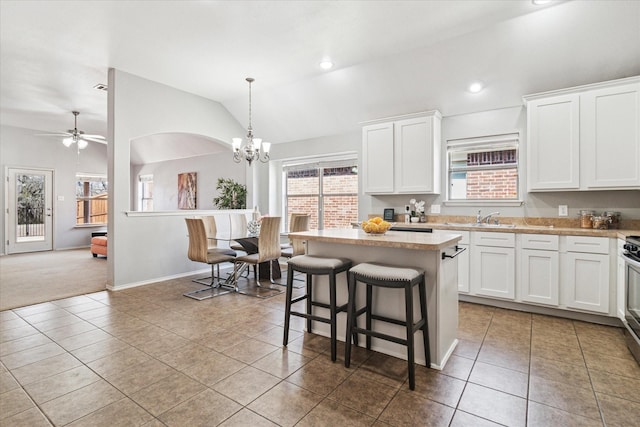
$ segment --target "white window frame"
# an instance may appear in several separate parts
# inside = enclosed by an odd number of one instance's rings
[[[148,199],[144,199],[144,187],[146,183],[151,182],[153,183],[154,178],[153,174],[144,174],[138,176],[138,201],[137,199],[138,207],[137,211],[145,212],[144,207],[144,201]],[[149,200],[153,203],[154,200],[152,196]],[[148,212],[150,211],[145,211]]]
[[[520,147],[520,137],[519,132],[511,132],[509,133],[468,138],[452,139],[446,141],[445,171],[446,193],[446,200],[442,203],[447,206],[521,206],[523,203],[523,194],[524,190],[523,181],[522,156],[523,151]],[[518,193],[516,199],[451,199],[451,155],[456,152],[476,150],[480,151],[500,149],[516,149],[516,154],[517,162],[515,166],[518,176],[517,189]],[[510,169],[515,165],[508,165]]]

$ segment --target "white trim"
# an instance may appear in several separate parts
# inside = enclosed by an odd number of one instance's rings
[[[409,119],[421,117],[429,117],[433,116],[442,119],[442,114],[437,110],[430,110],[428,111],[418,112],[401,115],[382,118],[365,121],[357,123],[360,125],[368,125],[386,122],[393,121]]]
[[[133,288],[163,281],[167,281],[189,276],[203,274],[211,274],[211,269],[207,268],[198,270],[181,273],[173,275],[165,276],[160,277],[137,282],[133,282],[115,287],[111,284],[107,284],[106,289],[112,291],[116,291]]]
[[[447,200],[442,202],[445,206],[511,206],[515,207],[524,205],[524,200]]]
[[[525,104],[530,101],[542,98],[559,95],[571,94],[588,90],[597,89],[621,85],[622,84],[631,84],[640,82],[640,75],[631,77],[608,81],[589,84],[556,90],[531,94],[523,96],[523,103]]]
[[[197,216],[213,214],[249,213],[253,213],[253,209],[239,209],[237,210],[189,210],[167,211],[125,211],[124,214],[129,217],[149,217],[172,216]]]

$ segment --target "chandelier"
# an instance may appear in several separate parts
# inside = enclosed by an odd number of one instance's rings
[[[243,159],[247,161],[250,167],[252,162],[258,160],[264,163],[268,162],[270,157],[269,154],[271,144],[267,142],[262,142],[262,138],[254,138],[251,123],[251,85],[254,79],[249,77],[245,79],[249,84],[249,125],[247,131],[247,139],[246,144],[242,147],[242,138],[232,138],[233,159],[236,163],[240,163]]]

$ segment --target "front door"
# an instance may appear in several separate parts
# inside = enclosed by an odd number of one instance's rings
[[[52,216],[53,170],[39,170],[8,168],[8,183],[7,187],[8,195],[8,200],[6,220],[7,224],[7,245],[6,250],[7,254],[26,252],[53,250],[52,227]]]

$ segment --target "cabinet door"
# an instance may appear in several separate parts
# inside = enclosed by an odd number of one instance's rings
[[[465,248],[465,251],[458,255],[458,292],[469,293],[470,289],[469,285],[470,263],[470,250],[469,245],[458,244],[459,248]]]
[[[435,147],[433,123],[433,117],[418,117],[394,122],[395,136],[395,189],[397,193],[430,193],[439,192],[439,184],[437,189],[435,183],[439,181],[439,156],[435,155],[440,146]]]
[[[515,297],[515,248],[509,248],[478,246],[473,246],[471,257],[471,287],[474,294],[481,296],[487,296],[513,300]]]
[[[588,91],[581,94],[581,144],[584,160],[582,167],[587,189],[617,188],[640,188],[640,83]]]
[[[527,103],[528,132],[527,167],[527,185],[529,191],[542,190],[557,190],[580,189],[580,175],[579,171],[580,157],[579,147],[580,139],[579,115],[580,107],[578,93],[535,100]]]
[[[392,193],[394,190],[394,140],[393,123],[384,123],[363,127],[363,187],[365,193]]]
[[[559,302],[559,253],[555,251],[524,249],[521,252],[521,270],[520,275],[521,297],[522,301],[542,304],[554,306],[558,306]]]
[[[562,279],[561,286],[566,299],[566,307],[601,313],[609,313],[609,256],[601,254],[567,252],[562,258]]]

